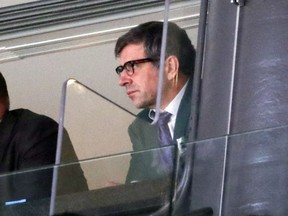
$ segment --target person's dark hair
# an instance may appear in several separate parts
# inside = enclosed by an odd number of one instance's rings
[[[6,81],[1,72],[0,73],[0,99],[1,105],[4,105],[6,111],[9,110],[10,106],[10,103],[8,91]],[[2,119],[2,116],[1,117]]]
[[[8,92],[6,81],[1,72],[0,73],[0,98],[7,98],[9,97]]]
[[[163,26],[163,22],[151,21],[139,25],[131,29],[117,40],[114,52],[115,56],[118,58],[123,48],[130,44],[138,44],[143,43],[146,57],[156,59],[160,59]],[[180,28],[179,26],[172,22],[168,22],[167,42],[166,49],[166,57],[174,55],[178,58],[179,62],[179,71],[185,74],[193,76],[194,71],[195,59],[195,50],[185,30]]]

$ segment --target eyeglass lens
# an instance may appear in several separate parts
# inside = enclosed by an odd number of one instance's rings
[[[125,69],[126,69],[127,73],[129,76],[133,75],[134,71],[134,66],[137,64],[148,62],[150,62],[154,61],[153,59],[149,58],[143,58],[145,59],[141,59],[129,61],[125,63],[124,64],[119,66],[115,69],[117,74],[120,75],[121,72]]]

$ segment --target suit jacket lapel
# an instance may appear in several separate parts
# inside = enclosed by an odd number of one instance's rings
[[[175,142],[178,138],[185,137],[186,137],[189,130],[188,126],[190,117],[191,110],[191,106],[192,88],[192,79],[189,79],[187,86],[179,107],[176,120],[174,132],[174,140]]]

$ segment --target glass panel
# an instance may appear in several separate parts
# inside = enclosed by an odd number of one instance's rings
[[[204,215],[222,215],[286,215],[288,194],[285,189],[287,185],[287,137],[288,127],[286,126],[200,141],[193,143],[183,143],[181,148],[166,147],[155,149],[136,151],[131,154],[125,153],[83,160],[79,163],[65,163],[57,166],[59,173],[55,214],[60,214],[65,212],[76,213],[83,215],[140,215],[189,215],[193,216]],[[1,197],[1,204],[0,211],[1,215],[48,215],[50,202],[49,192],[51,175],[54,167],[44,167],[40,169],[29,170],[16,173],[4,174],[0,175]],[[138,168],[145,174],[145,179],[131,183],[113,184],[108,181],[103,186],[103,174],[109,179],[113,179],[115,175],[114,170],[124,161],[129,160],[130,156],[141,163]],[[85,169],[87,175],[94,175],[95,182],[101,182],[102,187],[83,191],[62,192],[75,182],[79,184],[83,178],[70,173],[78,167]],[[161,156],[168,148],[176,156],[174,160],[173,173],[155,176],[155,170],[142,167],[140,166],[145,163],[155,162],[155,168],[162,169]]]
[[[115,103],[100,93],[93,90],[75,79],[69,79],[64,85],[64,93],[66,97],[63,105],[65,109],[63,114],[64,126],[68,132],[71,140],[80,160],[123,152],[130,151],[131,147],[126,144],[130,142],[127,131],[129,125],[136,116],[128,110]]]
[[[170,182],[173,171],[173,159],[174,151],[168,146],[162,149],[154,149],[158,147],[155,142],[156,136],[152,136],[157,130],[146,120],[140,118],[136,118],[133,114],[102,95],[86,86],[73,78],[64,83],[60,123],[60,137],[63,131],[68,131],[72,143],[79,159],[83,161],[80,165],[83,171],[88,184],[89,191],[97,190],[111,186],[117,186],[117,188],[123,188],[121,194],[125,188],[124,184],[155,181],[160,179]],[[63,194],[69,196],[79,190],[75,191],[75,186],[83,181],[81,172],[75,171],[75,167],[79,170],[79,163],[72,166],[56,166],[54,172],[54,178],[51,202],[51,209],[52,213],[60,212],[68,203],[59,199]],[[145,131],[140,132],[149,138],[141,142],[132,154],[128,153],[122,156],[123,152],[130,152],[131,148],[130,138],[133,140],[133,131],[129,126],[132,121],[136,128],[144,126]],[[136,208],[130,202],[122,204],[128,205],[128,207],[122,206],[119,209],[113,200],[109,205],[116,205],[116,210],[111,206],[106,208],[118,212],[123,208],[123,212],[127,207]],[[162,151],[168,152],[171,161],[170,168],[163,164]],[[62,154],[59,147],[57,155],[62,155],[62,160],[58,159],[57,164],[67,162],[63,157],[66,148],[62,148]],[[171,186],[166,184],[166,188],[165,197],[170,194]],[[74,172],[73,177],[75,184],[68,184],[70,175]],[[168,205],[164,211],[170,210],[167,198],[164,205]],[[96,160],[92,159],[101,156],[105,158]],[[117,129],[116,131],[112,130],[112,125]],[[76,180],[78,174],[80,180]],[[129,138],[127,128],[131,137]],[[79,211],[79,207],[74,205]],[[155,190],[152,194],[156,195]],[[153,183],[144,183],[148,185]],[[114,155],[109,157],[106,155]]]
[[[0,175],[0,214],[10,216],[19,215],[48,215],[49,211],[51,185],[53,172],[53,167],[42,167],[37,169],[33,169],[19,172],[12,172],[8,174],[4,174]]]
[[[181,103],[179,110],[179,113],[183,113],[178,118],[188,119],[191,106],[192,78],[194,74],[195,58],[195,49],[197,41],[197,36],[199,12],[199,6],[200,2],[189,0],[177,0],[173,1],[165,1],[165,8],[162,43],[161,50],[161,55],[158,56],[159,60],[159,70],[157,95],[156,114],[154,124],[158,120],[158,113],[164,110],[169,112],[176,116],[178,109],[178,102],[180,103],[181,99],[186,102]],[[183,129],[187,126],[185,122],[183,124]],[[176,132],[177,130],[177,124],[176,126]]]
[[[84,160],[102,156],[113,155],[125,152],[129,152],[131,148],[130,140],[128,136],[127,129],[129,125],[135,117],[132,113],[102,95],[79,82],[73,79],[71,79],[64,83],[63,88],[61,106],[61,114],[59,125],[59,135],[56,164],[61,164],[71,162],[67,156],[69,153],[65,147],[65,133],[69,135],[72,144],[79,160]],[[107,170],[98,167],[97,172],[91,172],[91,167],[80,164],[90,190],[105,187],[109,184],[121,184],[125,183],[130,157],[127,156],[117,163],[107,164],[113,160],[107,160],[105,166],[109,167],[110,175],[107,176]],[[54,182],[55,189],[56,189],[57,175],[58,169],[55,169]],[[58,185],[56,191],[52,190],[52,197],[59,193]],[[59,176],[61,173],[61,167],[59,167]],[[67,173],[71,173],[74,170],[73,169]],[[63,143],[61,137],[61,136],[63,136]],[[73,172],[78,174],[80,172]],[[74,191],[71,187],[71,191]]]
[[[287,162],[288,140],[287,138],[288,126],[283,127],[273,128],[264,130],[254,131],[236,135],[196,142],[193,151],[194,156],[192,174],[192,191],[190,199],[192,209],[197,209],[207,207],[211,207],[215,215],[221,215],[225,216],[236,215],[287,215],[287,202],[288,194],[285,189],[288,183],[287,168],[288,170]]]
[[[148,107],[156,109],[156,114],[152,125],[159,125],[159,136],[161,140],[162,128],[162,124],[168,124],[172,138],[169,142],[171,146],[181,145],[188,140],[187,130],[188,130],[192,104],[192,83],[194,74],[195,58],[195,52],[197,32],[194,28],[195,20],[198,14],[195,17],[195,11],[200,12],[194,1],[170,1],[170,5],[166,0],[165,4],[166,10],[165,9],[161,51],[161,55],[157,54],[160,59],[158,70],[158,82],[156,107]],[[191,180],[190,176],[192,171],[192,150],[192,146],[185,150],[189,152],[179,159],[175,165],[176,174],[174,178],[177,184],[175,192],[175,199],[173,203],[173,215],[182,215],[191,214],[191,210],[189,200],[191,188]],[[169,122],[163,123],[163,117],[165,112],[172,114]],[[155,48],[155,41],[149,46]],[[158,145],[166,145],[160,141]],[[187,156],[187,162],[183,161]],[[201,210],[200,214],[204,213]],[[153,53],[154,50],[149,52]]]
[[[227,170],[226,174],[224,196],[223,215],[270,215],[288,215],[288,209],[287,207],[288,193],[286,189],[288,184],[288,167],[287,163],[288,147],[288,126],[258,131],[237,136],[230,136],[227,154]]]
[[[157,178],[147,170],[146,172],[151,178],[147,177],[145,181],[123,184],[116,184],[106,181],[107,184],[101,188],[75,192],[75,187],[79,187],[82,182],[82,178],[71,173],[79,166],[86,170],[86,175],[94,175],[94,181],[101,183],[103,182],[103,172],[109,180],[115,177],[114,171],[121,163],[125,163],[126,160],[130,158],[130,153],[125,154],[121,154],[84,160],[79,163],[71,163],[55,166],[58,171],[57,195],[55,201],[55,209],[49,214],[50,202],[50,197],[48,192],[51,186],[51,175],[53,171],[53,167],[49,167],[5,175],[0,176],[1,190],[1,199],[0,215],[26,215],[33,216],[46,215],[61,215],[65,213],[84,215],[144,215],[156,212],[155,216],[161,213],[161,215],[168,215],[170,208],[169,202],[172,193],[171,188],[171,174],[166,178]],[[136,157],[147,158],[153,155],[156,159],[161,153],[162,149],[156,149],[132,153]],[[47,187],[44,191],[43,182]]]
[[[55,214],[58,214],[66,212],[75,213],[81,213],[81,215],[145,215],[156,211],[164,206],[167,213],[162,215],[168,215],[170,195],[171,193],[171,177],[161,178],[153,176],[154,172],[151,170],[142,170],[147,173],[145,180],[123,184],[115,184],[115,182],[110,182],[106,179],[106,185],[102,185],[102,188],[94,189],[80,193],[73,193],[61,194],[57,192],[55,210]],[[94,181],[102,184],[104,175],[108,179],[115,179],[115,170],[119,169],[119,164],[123,164],[130,158],[130,154],[121,154],[108,157],[105,157],[83,161],[81,163],[81,167],[86,170],[86,176],[93,175],[94,177]],[[152,156],[157,158],[160,153],[161,155],[161,150],[157,149],[132,153],[132,158],[148,158]],[[64,166],[59,168],[59,172],[63,172],[70,167]]]
[[[176,187],[176,200],[173,205],[174,215],[191,215],[208,216],[217,215],[219,214],[222,195],[223,177],[223,173],[225,162],[226,137],[217,138],[208,140],[198,141],[194,143],[184,143],[183,148],[179,152],[181,168],[178,173],[178,184]]]

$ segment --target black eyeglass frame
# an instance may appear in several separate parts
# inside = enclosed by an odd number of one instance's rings
[[[153,62],[158,61],[158,59],[146,58],[142,58],[144,59],[140,59],[128,61],[124,63],[124,64],[117,67],[116,68],[115,70],[117,74],[117,75],[121,76],[120,75],[124,70],[125,68],[127,72],[128,77],[129,76],[132,76],[134,73],[134,66],[138,64],[149,62]]]

